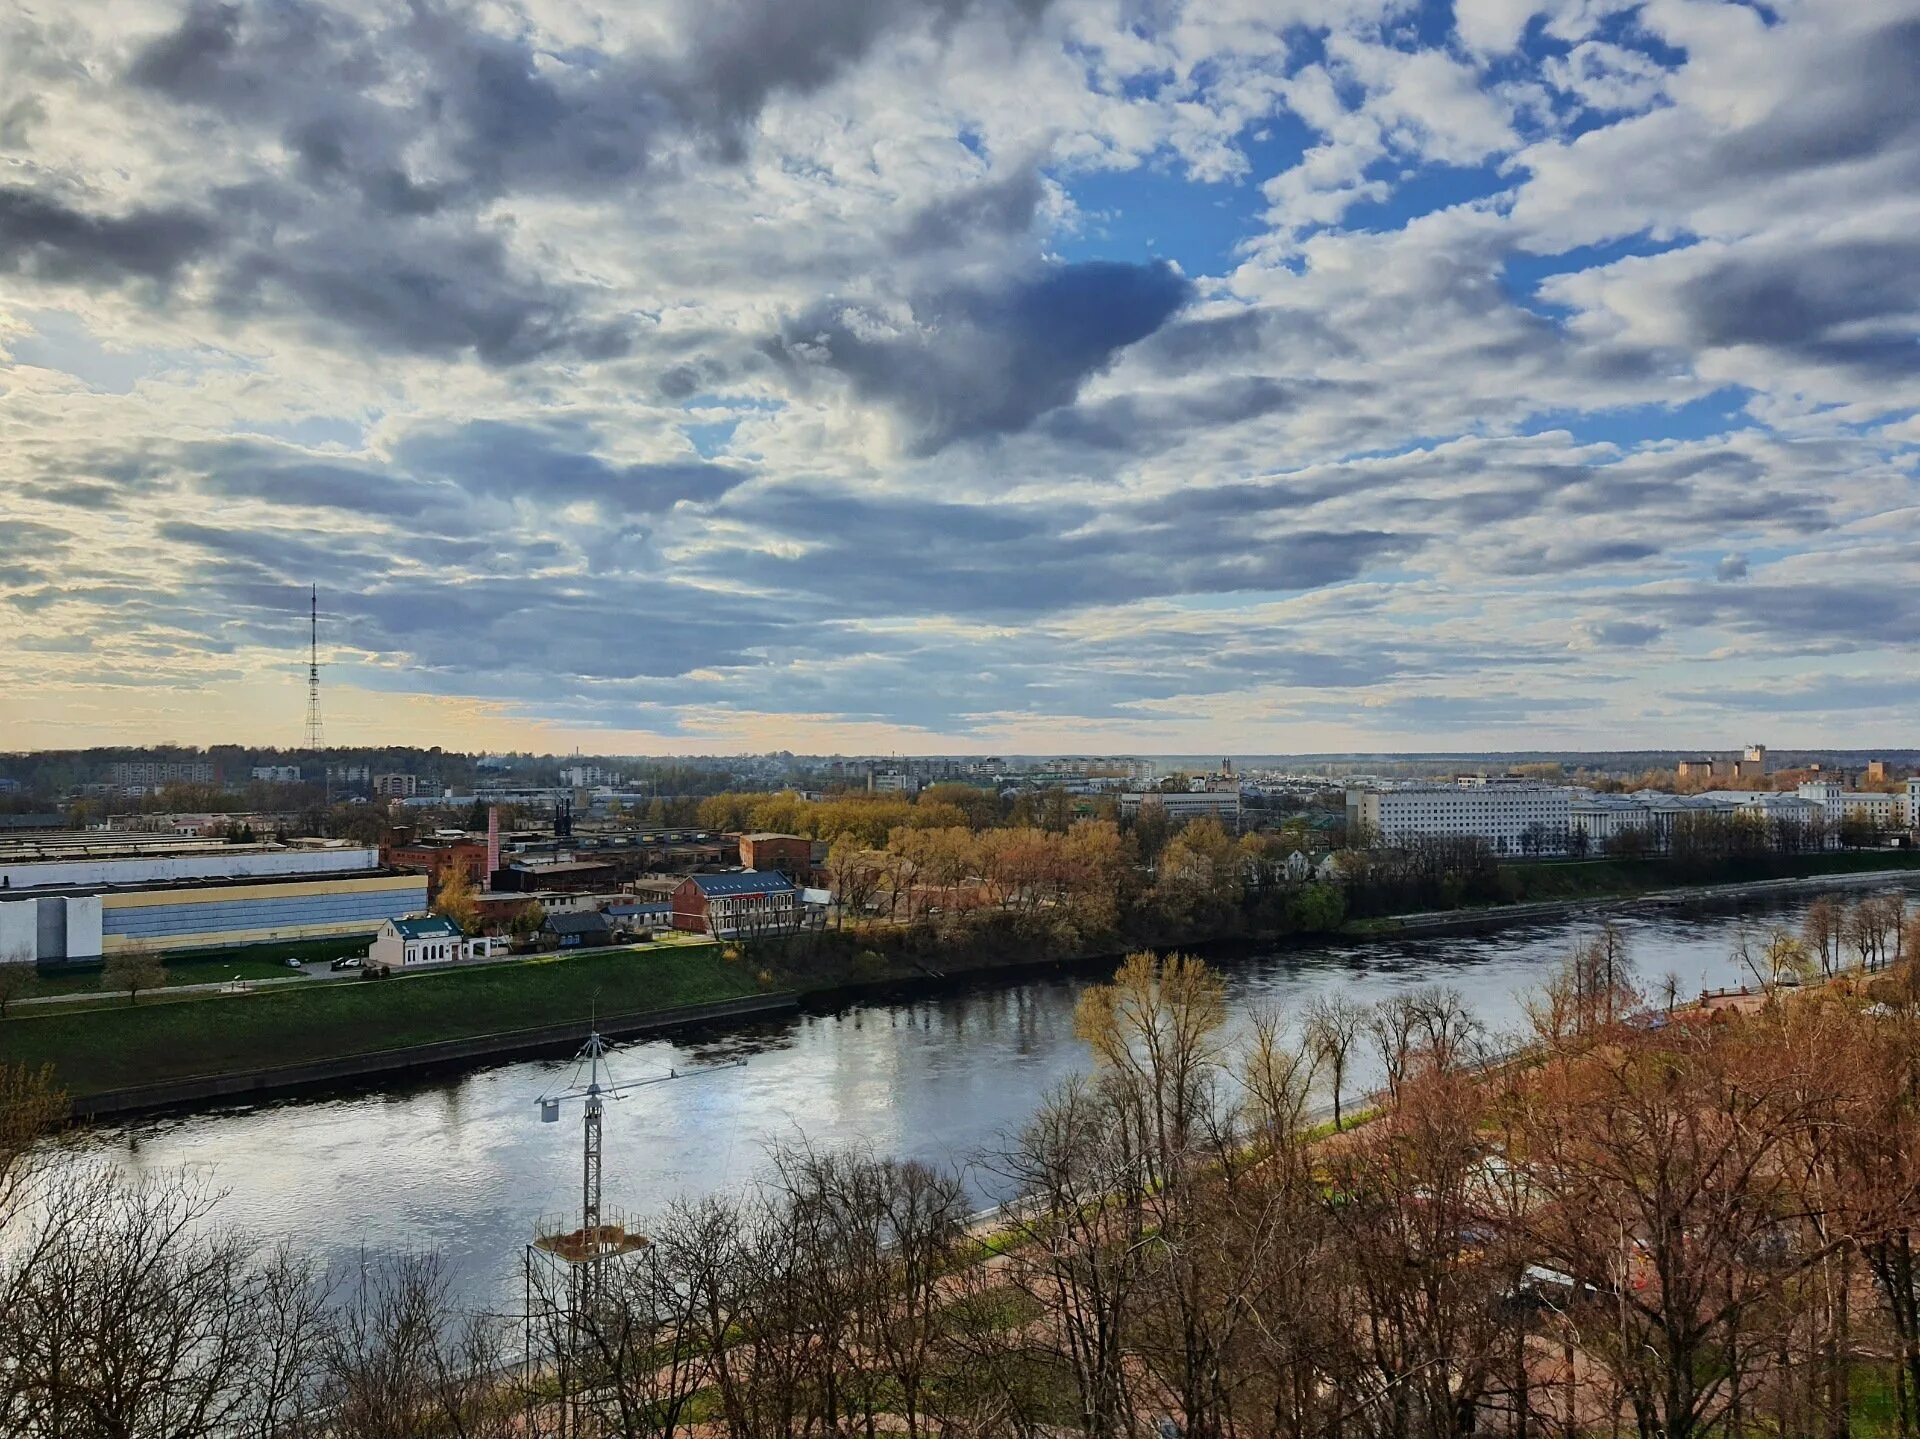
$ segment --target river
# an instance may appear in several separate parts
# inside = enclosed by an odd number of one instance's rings
[[[771,1140],[805,1138],[821,1146],[863,1142],[879,1153],[962,1164],[1023,1124],[1048,1088],[1087,1062],[1071,1021],[1082,978],[1050,977],[990,980],[928,997],[862,1004],[679,1042],[645,1041],[620,1048],[611,1065],[625,1079],[745,1057],[746,1066],[645,1088],[606,1107],[605,1203],[644,1216],[673,1199],[751,1184]],[[336,1258],[361,1250],[438,1250],[459,1289],[477,1300],[503,1299],[517,1287],[520,1252],[538,1216],[577,1211],[580,1164],[579,1107],[567,1108],[560,1123],[540,1123],[535,1098],[566,1079],[568,1062],[522,1062],[354,1095],[331,1095],[98,1125],[79,1152],[137,1174],[187,1170],[221,1193],[219,1217],[270,1236],[289,1235]],[[1336,990],[1362,1003],[1430,983],[1456,986],[1495,1035],[1518,1031],[1524,997],[1598,921],[1589,919],[1472,936],[1331,945],[1238,960],[1225,966],[1236,1024],[1262,1006],[1297,1014],[1315,994]],[[1650,987],[1669,971],[1679,976],[1682,996],[1743,980],[1729,955],[1739,926],[1799,925],[1809,896],[1716,913],[1625,909],[1617,915],[1635,970]],[[982,1201],[1004,1198],[977,1167],[968,1178]]]

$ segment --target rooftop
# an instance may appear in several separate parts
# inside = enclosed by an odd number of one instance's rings
[[[696,874],[689,877],[705,897],[711,897],[786,892],[792,892],[795,887],[784,875],[776,871],[760,871],[749,870],[733,873],[711,874]]]
[[[556,934],[582,934],[606,932],[610,927],[602,912],[591,910],[550,912],[545,918],[544,927],[548,932]]]
[[[412,940],[447,937],[458,937],[462,934],[459,926],[443,916],[429,914],[394,918],[390,921],[402,938]]]

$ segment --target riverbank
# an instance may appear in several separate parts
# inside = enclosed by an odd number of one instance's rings
[[[715,944],[598,952],[437,970],[383,980],[288,985],[251,994],[185,995],[59,1014],[17,1011],[0,1022],[0,1060],[53,1065],[82,1117],[127,1113],[274,1094],[570,1050],[596,1012],[603,1032],[627,1036],[690,1025],[741,1024],[801,1008],[826,1013],[865,1002],[1017,980],[1040,973],[1093,975],[1111,967],[1129,947],[1184,948],[1218,959],[1328,942],[1396,941],[1470,934],[1648,909],[1728,907],[1761,896],[1880,885],[1914,878],[1912,867],[1819,874],[1401,916],[1349,926],[1337,934],[1233,935],[1062,951],[1027,941],[929,957],[911,951],[846,953],[848,935],[813,935],[814,953],[805,960],[749,944],[749,958],[729,961]]]
[[[0,1022],[0,1060],[50,1066],[82,1115],[170,1106],[234,1094],[260,1094],[377,1074],[510,1057],[579,1039],[593,1016],[608,1033],[635,1033],[685,1023],[791,1010],[798,1001],[712,944],[635,952],[619,950],[394,977],[66,1012],[17,1013]]]

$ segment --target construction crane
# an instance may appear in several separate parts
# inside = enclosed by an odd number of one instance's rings
[[[600,1301],[605,1263],[648,1247],[646,1237],[628,1225],[624,1215],[606,1215],[602,1202],[603,1119],[606,1100],[622,1098],[638,1090],[678,1079],[703,1077],[745,1066],[745,1058],[689,1070],[677,1069],[628,1081],[615,1080],[606,1061],[610,1046],[595,1028],[579,1053],[568,1084],[542,1095],[538,1101],[541,1122],[558,1123],[563,1105],[578,1100],[584,1105],[580,1221],[577,1229],[565,1220],[541,1224],[526,1254],[528,1371],[532,1370],[536,1251],[565,1266],[565,1314],[542,1309],[558,1320],[566,1339],[555,1355],[560,1392],[559,1415],[562,1435],[581,1432],[575,1387],[580,1382],[583,1323]]]
[[[624,1082],[614,1080],[606,1063],[609,1046],[596,1029],[590,1035],[578,1055],[570,1084],[539,1097],[541,1122],[558,1123],[563,1103],[583,1100],[584,1116],[582,1188],[582,1232],[590,1233],[600,1224],[602,1188],[602,1124],[605,1100],[622,1098],[639,1089],[675,1080],[744,1066],[744,1059],[683,1073],[672,1067],[666,1073]]]

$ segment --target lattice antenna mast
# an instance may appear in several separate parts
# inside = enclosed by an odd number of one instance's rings
[[[308,699],[305,730],[305,748],[318,753],[324,749],[324,738],[321,713],[319,675],[317,656],[317,585],[310,588],[310,656],[308,682]]]

